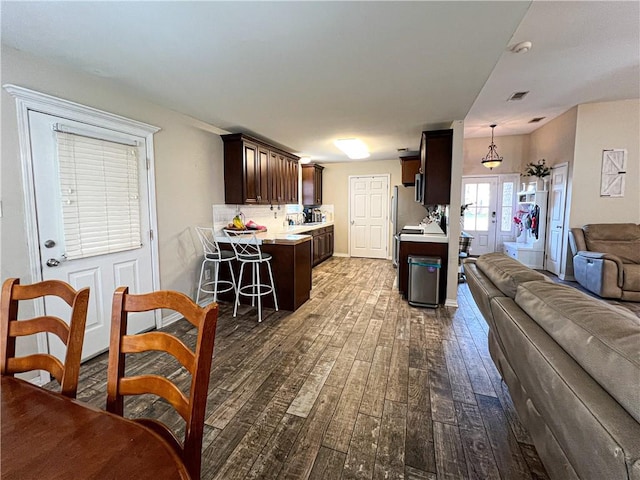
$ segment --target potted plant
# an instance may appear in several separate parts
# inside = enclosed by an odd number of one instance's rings
[[[541,188],[546,190],[546,183],[545,177],[550,176],[551,168],[546,165],[546,159],[542,159],[534,163],[531,162],[527,164],[523,176],[528,177],[532,176],[542,181],[542,185],[539,185],[539,189]]]

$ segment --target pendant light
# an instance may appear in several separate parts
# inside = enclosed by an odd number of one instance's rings
[[[489,147],[489,151],[486,156],[482,159],[481,164],[490,169],[490,170],[500,165],[504,157],[500,157],[497,151],[496,146],[494,143],[494,130],[497,125],[495,124],[490,125],[492,130],[491,139],[491,143]]]

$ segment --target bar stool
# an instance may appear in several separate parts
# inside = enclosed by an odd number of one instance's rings
[[[260,244],[254,231],[238,231],[225,229],[224,231],[234,250],[237,261],[241,264],[236,293],[236,299],[233,316],[236,318],[240,295],[251,297],[252,302],[251,305],[255,307],[255,301],[257,298],[258,318],[258,322],[262,322],[262,304],[261,297],[273,293],[275,310],[278,311],[278,306],[271,265],[272,256],[267,253],[263,253],[260,248]],[[247,264],[251,265],[252,270],[251,283],[242,286],[244,269]],[[265,262],[271,284],[261,283],[260,272],[260,266]]]
[[[237,286],[231,261],[235,259],[234,252],[220,249],[215,237],[213,228],[207,227],[194,227],[197,233],[203,247],[204,257],[201,268],[196,303],[200,302],[199,301],[200,292],[213,294],[213,301],[217,303],[217,297],[219,293],[224,293],[233,290],[235,294]],[[231,277],[231,281],[227,280],[219,280],[219,269],[221,263],[227,263]],[[213,281],[203,282],[205,269],[208,263],[213,263],[214,269]],[[218,288],[220,283],[223,288]]]

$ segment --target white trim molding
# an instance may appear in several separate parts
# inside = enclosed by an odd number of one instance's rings
[[[157,232],[157,211],[156,207],[153,136],[161,128],[134,120],[12,84],[6,84],[2,87],[16,99],[17,121],[25,207],[25,226],[27,237],[31,279],[33,283],[42,281],[41,260],[39,247],[32,154],[29,124],[29,111],[35,111],[127,134],[145,138],[147,159],[149,167],[147,171],[149,194],[150,229],[155,233]],[[153,269],[152,278],[154,291],[160,289],[158,243],[157,234],[154,234],[151,243]],[[48,352],[48,344],[46,334],[37,334],[37,344],[39,353]],[[44,315],[44,300],[34,302],[35,315]],[[162,325],[161,310],[155,313],[155,321],[157,328]]]

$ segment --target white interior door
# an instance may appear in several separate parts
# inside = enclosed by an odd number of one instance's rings
[[[86,359],[108,349],[109,341],[112,295],[117,286],[129,286],[131,294],[153,291],[153,265],[150,235],[150,221],[145,138],[132,136],[45,114],[29,111],[29,116],[38,234],[42,263],[42,278],[63,280],[76,288],[90,287],[90,299],[82,357]],[[60,129],[62,124],[71,131],[80,132],[80,137],[92,141],[106,149],[111,145],[120,145],[120,151],[126,148],[132,159],[123,181],[130,184],[130,193],[122,194],[105,187],[103,179],[111,176],[122,177],[121,170],[116,169],[114,174],[106,171],[115,167],[107,161],[92,160],[99,148],[87,150],[85,166],[73,174],[73,187],[61,181],[61,172],[65,172],[60,137],[54,129]],[[139,234],[128,232],[129,238],[140,238],[135,246],[105,246],[102,241],[103,233],[108,245],[114,245],[99,219],[95,224],[92,243],[88,244],[92,225],[79,213],[76,217],[72,212],[90,208],[101,213],[100,206],[111,203],[107,217],[113,226],[112,215],[120,216],[122,211],[132,212],[123,229],[132,231],[139,230]],[[136,314],[135,320],[129,324],[133,333],[155,327],[155,312]],[[46,314],[68,319],[68,307],[63,303],[46,298],[44,307]],[[63,359],[64,345],[54,336],[49,336],[49,352]],[[118,250],[114,252],[98,253],[105,249]]]
[[[388,231],[389,221],[388,217],[389,207],[389,178],[386,174],[377,176],[350,177],[350,255],[353,257],[388,258]]]
[[[565,240],[564,229],[565,207],[568,166],[564,165],[552,168],[551,173],[551,187],[549,203],[549,224],[546,249],[546,262],[545,269],[559,276],[561,269],[561,261]]]

